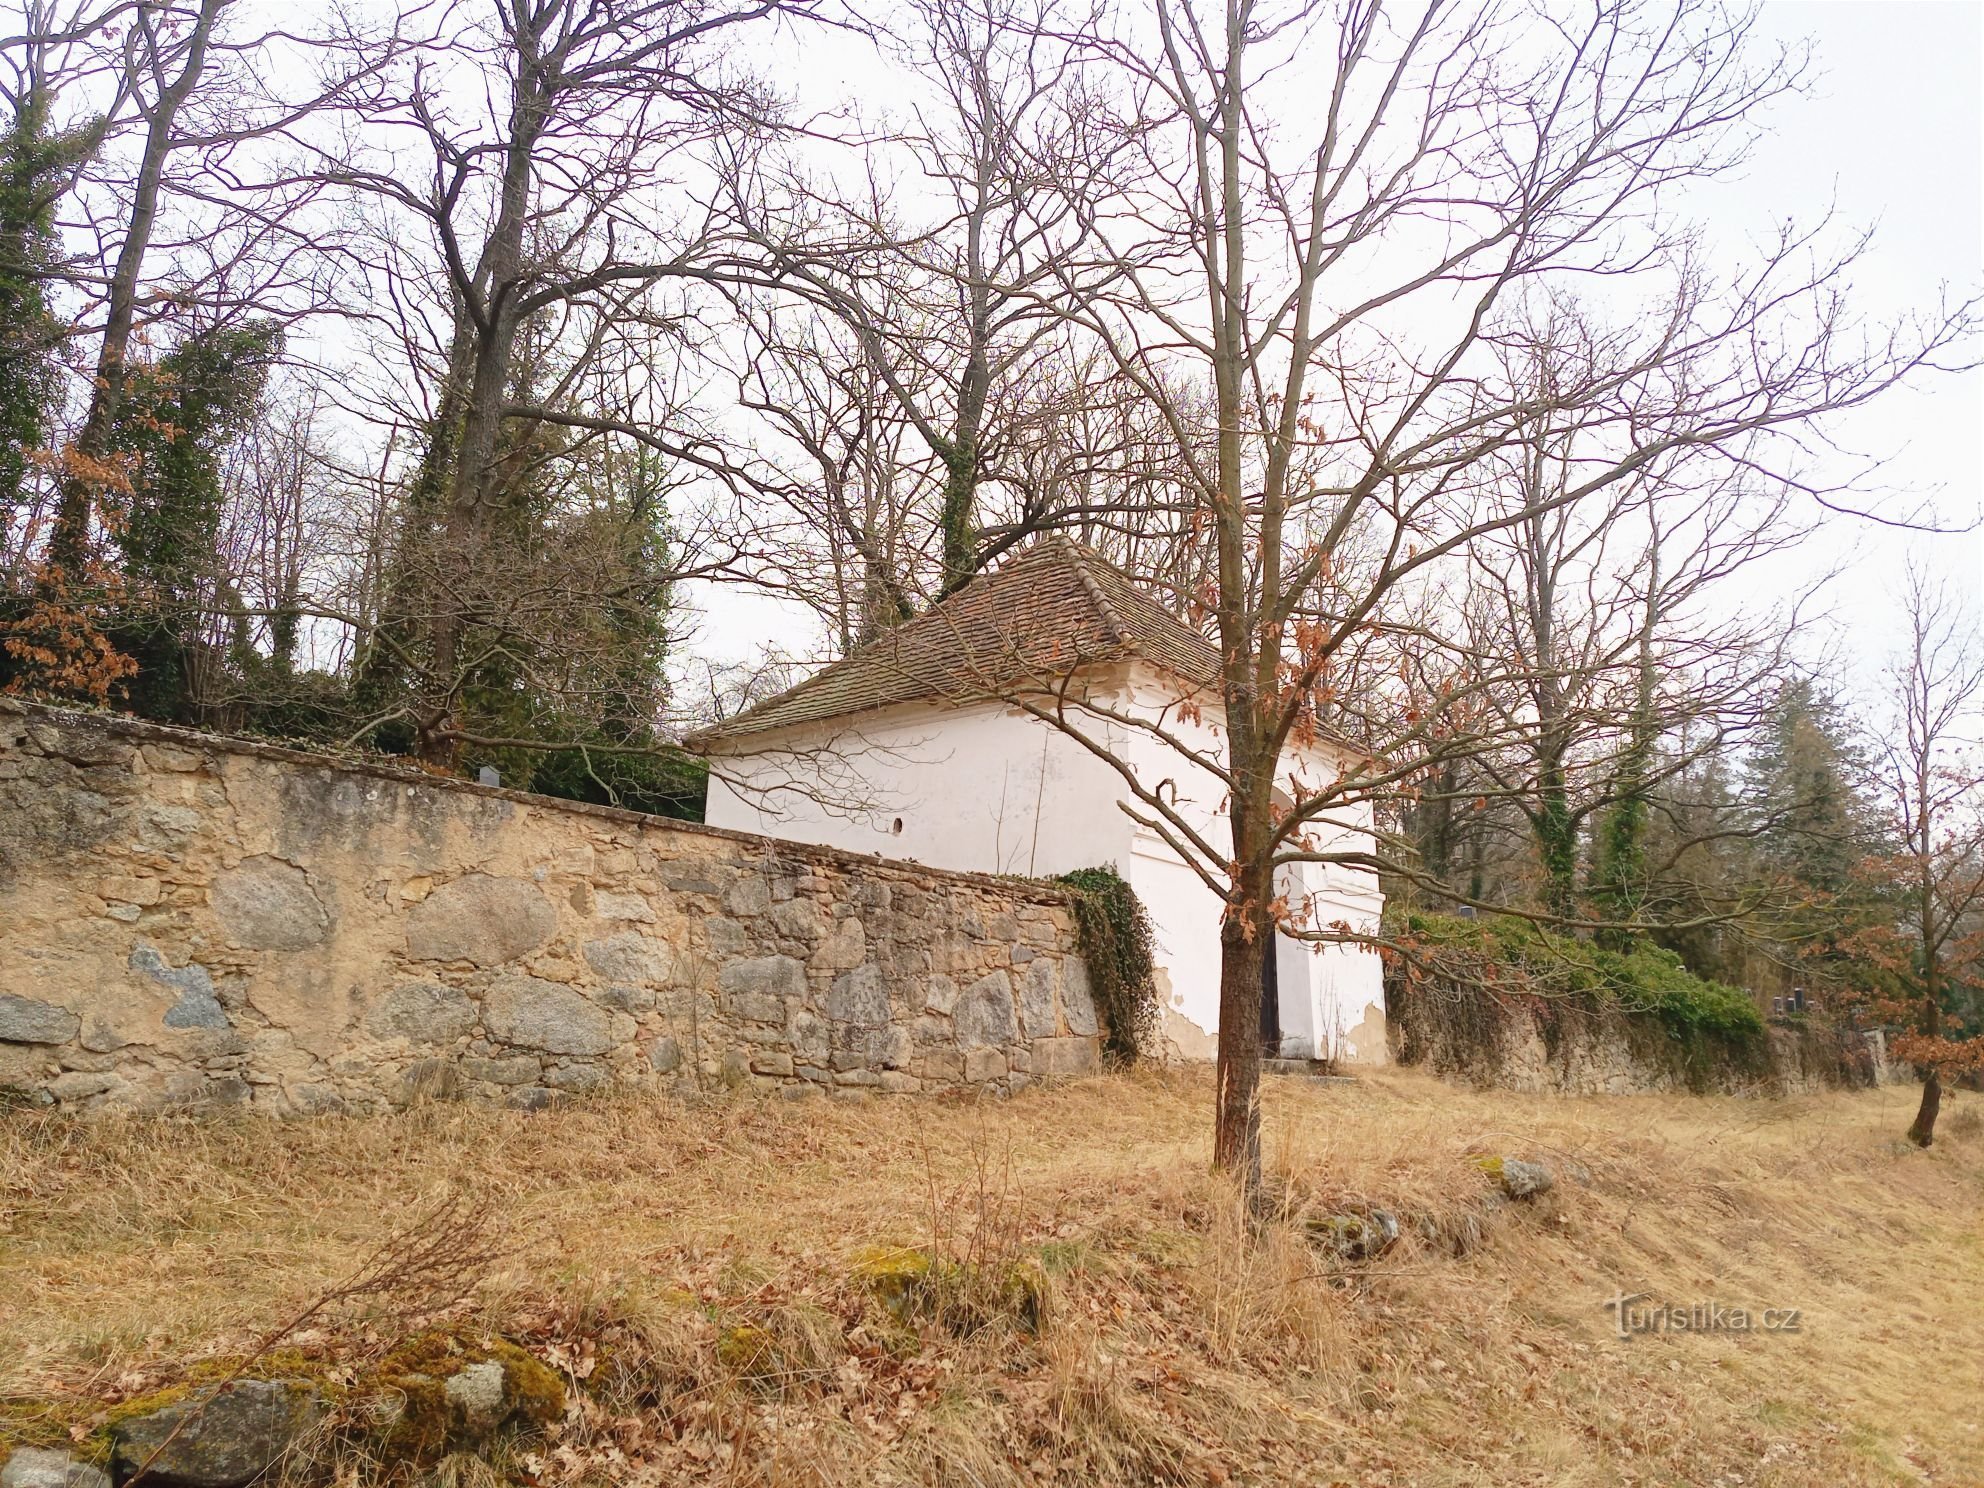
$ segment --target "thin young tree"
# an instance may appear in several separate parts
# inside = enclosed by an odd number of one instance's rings
[[[1892,850],[1867,866],[1890,885],[1893,922],[1861,940],[1898,984],[1898,994],[1873,1000],[1875,1011],[1901,1027],[1891,1050],[1922,1072],[1922,1098],[1906,1136],[1923,1148],[1933,1144],[1946,1074],[1984,1067],[1984,1032],[1963,1030],[1952,1006],[1959,984],[1984,978],[1984,779],[1979,710],[1984,698],[1984,648],[1977,614],[1921,568],[1911,565],[1903,592],[1903,640],[1883,670],[1883,716],[1878,720],[1872,783]]]

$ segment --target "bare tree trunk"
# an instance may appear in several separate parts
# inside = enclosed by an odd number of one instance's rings
[[[1201,143],[1217,148],[1216,187],[1202,198],[1202,229],[1208,253],[1209,337],[1216,412],[1216,488],[1212,500],[1219,582],[1218,629],[1224,661],[1222,685],[1234,795],[1230,810],[1236,872],[1223,926],[1214,1158],[1220,1169],[1239,1175],[1250,1205],[1258,1203],[1262,1178],[1259,1117],[1261,958],[1273,925],[1269,913],[1272,847],[1268,808],[1280,747],[1279,738],[1263,734],[1260,680],[1278,665],[1277,633],[1260,625],[1249,603],[1247,473],[1242,444],[1249,331],[1243,297],[1246,280],[1246,233],[1241,151],[1246,34],[1241,5],[1225,6],[1224,64],[1218,80],[1218,126]],[[1272,604],[1281,510],[1264,498],[1259,522],[1260,590],[1264,604]],[[1299,319],[1295,327],[1298,346],[1304,327]]]
[[[1942,1088],[1939,1071],[1932,1066],[1923,1079],[1922,1094],[1917,1113],[1907,1135],[1909,1141],[1922,1148],[1931,1146],[1934,1139],[1934,1130],[1940,1109]]]
[[[465,571],[488,546],[504,503],[499,455],[501,433],[521,319],[518,303],[538,144],[550,106],[545,89],[541,30],[556,18],[550,8],[537,15],[520,14],[509,38],[516,52],[516,95],[510,111],[498,210],[471,283],[456,286],[472,345],[449,486],[444,552]],[[431,611],[428,677],[416,722],[416,757],[431,766],[452,768],[460,751],[455,722],[462,686],[460,646],[469,622],[471,594],[437,595]]]
[[[227,0],[202,0],[191,30],[179,47],[183,58],[179,74],[160,91],[148,120],[145,142],[133,188],[129,219],[107,289],[107,313],[88,412],[74,444],[74,458],[64,478],[48,550],[49,572],[57,584],[80,575],[86,562],[96,499],[107,483],[103,465],[128,384],[128,357],[144,260],[157,217],[164,170],[179,112],[197,85],[205,67],[214,28]],[[139,54],[156,65],[175,43],[156,34],[152,11],[139,6],[132,21],[145,41]]]
[[[1532,819],[1544,878],[1543,904],[1553,914],[1567,919],[1572,916],[1576,906],[1576,875],[1578,855],[1578,825],[1570,806],[1564,741],[1547,734],[1538,740],[1538,804]]]
[[[1263,962],[1273,943],[1274,925],[1267,911],[1266,884],[1247,887],[1249,880],[1266,875],[1256,872],[1242,872],[1244,902],[1229,909],[1222,923],[1214,1166],[1239,1177],[1250,1204],[1258,1205],[1262,1187],[1260,1084],[1263,1049],[1260,1034]]]
[[[940,517],[943,557],[941,592],[947,594],[966,583],[976,571],[975,515],[978,478],[978,455],[974,446],[951,443],[941,455],[946,473]]]
[[[1921,856],[1917,892],[1923,963],[1923,1010],[1921,1031],[1928,1040],[1941,1040],[1943,1033],[1936,876],[1933,871],[1934,817],[1929,805],[1934,787],[1930,766],[1934,757],[1931,749],[1923,748],[1917,756],[1917,785],[1918,797],[1917,830],[1926,850]],[[1940,1067],[1929,1064],[1924,1075],[1921,1102],[1906,1137],[1921,1149],[1932,1145],[1941,1102]]]

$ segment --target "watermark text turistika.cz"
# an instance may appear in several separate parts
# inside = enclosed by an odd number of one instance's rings
[[[1623,1340],[1648,1335],[1690,1333],[1776,1334],[1803,1332],[1802,1309],[1779,1307],[1756,1309],[1710,1301],[1687,1303],[1655,1302],[1648,1293],[1617,1294],[1600,1304],[1612,1315],[1616,1335]]]

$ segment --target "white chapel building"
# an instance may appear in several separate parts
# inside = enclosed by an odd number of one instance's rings
[[[1128,765],[1140,785],[1169,802],[1213,845],[1227,843],[1222,784],[1184,751],[1223,758],[1217,648],[1125,574],[1066,538],[1048,536],[869,645],[689,741],[710,763],[706,819],[711,825],[879,855],[945,869],[1041,877],[1112,864],[1145,903],[1158,940],[1165,1041],[1174,1057],[1213,1057],[1218,1013],[1221,899],[1167,843],[1124,810],[1136,802],[1114,760]],[[1280,935],[1264,975],[1263,1037],[1268,1054],[1374,1064],[1386,1058],[1381,965],[1374,951],[1343,945],[1318,946]],[[1383,901],[1376,876],[1351,866],[1289,864],[1277,888],[1313,924],[1375,931]],[[1356,756],[1323,739],[1283,754],[1288,798],[1333,780]],[[1353,850],[1369,847],[1369,807],[1313,835],[1343,834]],[[1083,739],[1017,705],[1021,700],[1064,717]],[[1149,721],[1171,737],[1164,740],[1124,719]]]

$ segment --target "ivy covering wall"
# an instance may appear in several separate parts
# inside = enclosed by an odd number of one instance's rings
[[[1105,1054],[1124,1063],[1131,1063],[1154,1046],[1161,1015],[1156,987],[1155,939],[1146,910],[1128,882],[1111,866],[1098,866],[1061,875],[1053,881],[1071,891],[1077,926],[1078,949],[1087,967],[1091,993],[1105,1028]]]

